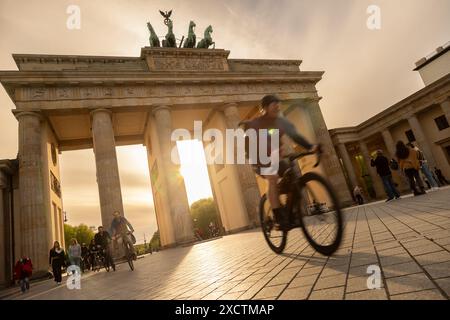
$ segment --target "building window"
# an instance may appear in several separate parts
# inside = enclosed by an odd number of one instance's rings
[[[405,134],[408,140],[408,142],[412,142],[416,141],[416,139],[412,130],[409,130],[405,132]]]
[[[61,198],[61,188],[60,183],[54,174],[50,170],[51,188],[58,197]]]
[[[447,156],[448,161],[450,164],[450,146],[446,146],[445,148]]]
[[[445,129],[449,128],[449,124],[445,116],[446,115],[443,115],[439,117],[434,119],[439,130],[441,131]]]

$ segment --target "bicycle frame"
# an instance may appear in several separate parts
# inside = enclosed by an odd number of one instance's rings
[[[298,164],[296,160],[308,156],[313,155],[317,155],[317,160],[313,167],[317,167],[320,163],[321,151],[321,147],[319,144],[319,151],[316,153],[312,152],[296,153],[289,156],[289,167],[283,175],[278,185],[289,185],[289,193],[282,193],[287,195],[286,206],[289,213],[289,220],[294,222],[296,217],[293,215],[294,211],[293,204],[294,195],[298,194],[300,204],[302,201],[303,196],[297,189],[297,182],[301,179],[302,175],[301,171]],[[298,219],[298,226],[302,227],[303,223],[302,219]]]

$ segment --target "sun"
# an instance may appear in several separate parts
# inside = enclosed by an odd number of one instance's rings
[[[197,140],[187,140],[183,141],[177,141],[177,146],[180,159],[180,173],[184,178],[189,204],[201,199],[212,197],[212,193],[210,183],[203,147],[201,142]]]

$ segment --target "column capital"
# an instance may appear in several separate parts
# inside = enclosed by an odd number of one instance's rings
[[[90,115],[92,116],[96,113],[103,112],[108,113],[111,117],[112,115],[112,111],[108,109],[103,108],[99,108],[97,109],[93,109],[90,111]]]
[[[169,111],[171,111],[171,107],[170,107],[166,105],[160,105],[162,106],[158,106],[152,109],[152,111],[151,111],[154,116],[157,112],[164,110],[171,112]]]
[[[237,102],[229,101],[227,102],[223,102],[220,104],[215,106],[214,108],[217,112],[218,111],[224,112],[230,108],[238,108],[238,104]]]
[[[44,118],[40,111],[13,111],[13,113],[17,120],[22,117],[25,116],[31,116],[39,118],[40,121],[43,121],[44,119]]]

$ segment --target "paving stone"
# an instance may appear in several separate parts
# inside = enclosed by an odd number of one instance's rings
[[[405,253],[404,254],[385,256],[380,256],[380,261],[383,268],[387,267],[388,266],[399,264],[403,264],[405,263],[412,262],[413,260],[409,254]]]
[[[368,278],[369,274],[367,272],[367,268],[371,265],[362,265],[364,266],[353,267],[355,268],[350,268],[348,275],[348,278],[361,277],[367,276]],[[376,265],[378,265],[377,263]]]
[[[350,293],[360,291],[369,290],[368,284],[369,276],[371,275],[367,274],[369,275],[362,277],[355,277],[347,280],[346,293]],[[381,288],[384,286],[382,280],[381,282]]]
[[[312,287],[313,286],[302,286],[304,287],[288,288],[281,294],[281,296],[277,299],[282,300],[306,300],[311,291]]]
[[[315,283],[319,275],[320,274],[313,274],[315,275],[303,276],[294,278],[290,284],[289,284],[288,288],[293,288],[312,285]]]
[[[315,268],[303,269],[301,270],[297,276],[297,277],[302,276],[306,276],[311,275],[318,274],[322,271],[323,267],[313,267]]]
[[[277,286],[265,287],[256,295],[254,299],[258,299],[277,296],[286,288],[286,285],[279,285]]]
[[[227,293],[219,297],[218,300],[235,300],[241,295],[242,295],[243,292],[235,292],[231,293]]]
[[[435,244],[432,243],[425,246],[421,246],[408,249],[409,253],[414,256],[418,255],[422,255],[424,254],[437,252],[442,250],[443,249],[439,246]]]
[[[450,294],[450,276],[449,278],[437,279],[436,282],[439,287],[446,293],[449,298]]]
[[[429,265],[424,266],[424,268],[430,275],[433,279],[448,277],[450,277],[450,260],[446,262]]]
[[[437,252],[415,256],[415,258],[418,262],[420,264],[424,266],[427,265],[434,264],[442,262],[450,261],[450,253],[446,251],[441,251]]]
[[[379,253],[384,251],[387,250],[394,248],[399,248],[401,247],[398,241],[391,241],[389,242],[388,242],[380,244],[376,244],[375,246],[377,250]]]
[[[375,289],[371,290],[367,290],[358,292],[348,293],[345,296],[345,300],[387,300],[387,295],[385,290],[383,289]]]
[[[338,287],[340,288],[335,288],[319,290],[315,291],[312,292],[309,298],[311,300],[341,300],[343,299],[344,291],[344,287]]]
[[[412,262],[405,263],[387,266],[383,268],[383,273],[385,277],[386,278],[390,278],[395,277],[402,276],[415,273],[420,273],[423,271],[420,267],[416,262],[412,261]]]
[[[341,275],[332,276],[324,278],[320,276],[314,287],[314,290],[326,289],[328,288],[339,287],[345,285],[346,278],[346,274],[339,274]]]
[[[413,274],[405,276],[398,277],[386,279],[387,287],[389,291],[390,295],[400,294],[405,293],[428,289],[434,289],[435,287],[431,280],[423,273],[418,274]]]
[[[427,290],[421,291],[402,294],[396,295],[391,295],[391,300],[446,300],[446,298],[441,294],[439,290],[433,289],[435,290]]]

